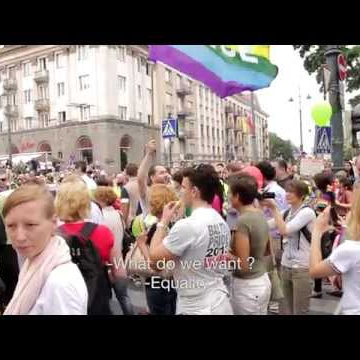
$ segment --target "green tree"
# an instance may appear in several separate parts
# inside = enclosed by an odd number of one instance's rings
[[[310,74],[316,73],[317,82],[321,85],[320,91],[323,91],[322,78],[322,65],[326,63],[325,54],[326,45],[293,45],[294,49],[298,51],[301,58],[304,59],[304,67],[308,72]],[[340,49],[344,54],[347,60],[347,66],[348,64],[347,72],[346,91],[350,93],[353,91],[360,89],[360,45],[353,46],[345,45],[340,45]],[[360,103],[360,94],[349,101],[352,106],[354,106]]]
[[[294,162],[293,151],[297,149],[296,148],[291,142],[290,140],[286,141],[277,136],[278,135],[274,133],[270,133],[270,159],[273,160],[280,158],[283,158],[284,160]]]

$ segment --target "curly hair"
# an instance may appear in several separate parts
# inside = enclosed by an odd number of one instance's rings
[[[90,209],[91,203],[90,194],[84,182],[76,181],[74,182],[66,182],[61,184],[57,193],[55,200],[55,205],[56,213],[60,220],[66,222],[72,222],[82,220],[84,220],[89,217],[90,213]]]
[[[174,191],[164,184],[154,184],[149,188],[148,197],[150,208],[151,214],[159,218],[162,215],[163,209],[168,203],[174,201],[179,200]]]
[[[117,200],[117,196],[114,191],[112,187],[106,186],[98,186],[95,191],[94,194],[94,198],[97,202],[101,202],[106,204],[107,206],[111,206]]]

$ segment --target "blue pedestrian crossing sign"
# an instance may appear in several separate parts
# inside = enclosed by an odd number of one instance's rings
[[[331,127],[316,127],[315,144],[315,153],[320,154],[330,154],[331,152]]]
[[[162,121],[162,137],[165,138],[171,138],[176,137],[178,136],[178,132],[177,120],[178,119],[170,118]]]

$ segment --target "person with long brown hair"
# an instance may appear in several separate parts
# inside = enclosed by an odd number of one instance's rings
[[[321,215],[317,219],[314,226],[310,254],[310,264],[309,273],[312,278],[322,278],[337,275],[342,275],[343,295],[340,302],[338,313],[344,315],[360,315],[360,279],[358,275],[360,270],[360,188],[355,191],[347,225],[347,239],[332,251],[331,255],[325,260],[322,259],[321,246],[321,236],[328,230],[331,219],[330,213],[331,207],[327,207]]]

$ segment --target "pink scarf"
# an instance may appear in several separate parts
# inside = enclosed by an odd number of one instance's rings
[[[30,262],[26,259],[20,271],[18,283],[12,298],[3,315],[27,315],[35,304],[50,273],[58,266],[66,263],[71,262],[70,250],[64,239],[58,236],[53,236],[44,250]]]

